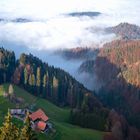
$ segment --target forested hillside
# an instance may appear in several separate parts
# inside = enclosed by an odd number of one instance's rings
[[[95,58],[98,52],[98,49],[94,49],[96,48],[96,46],[92,48],[84,47],[80,47],[68,49],[63,49],[65,50],[57,51],[66,59],[71,60],[75,59],[73,60],[85,60],[93,58]]]
[[[113,129],[120,128],[119,130],[128,128],[128,125],[134,126],[134,129],[136,126],[139,130],[140,128],[140,41],[136,40],[127,41],[125,40],[116,40],[118,41],[113,41],[104,45],[104,47],[100,49],[97,58],[94,60],[89,60],[83,63],[80,67],[80,72],[87,72],[91,74],[91,77],[96,74],[97,80],[101,87],[97,95],[98,97],[105,106],[111,109],[115,109],[118,113],[124,115],[125,119],[120,116],[113,111],[115,110],[113,110],[109,113],[109,117],[112,121],[114,123],[108,123],[113,125],[112,129],[112,133],[113,135]],[[114,139],[109,136],[107,136],[106,140],[110,139]],[[131,131],[136,132],[133,128],[132,130],[128,130],[131,132]],[[121,126],[125,126],[124,128]],[[123,137],[127,137],[129,136],[125,136]],[[135,138],[136,140],[139,138]],[[131,139],[133,139],[132,136]]]
[[[80,66],[78,70],[80,73],[85,72],[92,74],[93,74],[94,70],[94,60],[87,60],[83,62]]]
[[[10,52],[2,48],[0,50],[0,57],[1,63],[0,61],[0,66],[1,76],[0,74],[1,83],[10,82],[12,81],[13,83],[18,85],[24,88],[28,91],[30,91],[33,95],[41,97],[46,98],[58,105],[63,106],[68,105],[72,107],[75,107],[80,108],[83,102],[84,96],[87,95],[92,97],[92,99],[97,106],[101,106],[101,104],[94,96],[91,91],[87,90],[84,86],[74,79],[74,78],[64,71],[58,68],[54,68],[53,66],[48,66],[48,64],[43,62],[38,58],[30,54],[29,55],[23,54],[22,53],[18,61],[17,59],[16,61],[14,52]]]
[[[111,101],[112,107],[116,106],[119,110],[127,114],[127,113],[133,111],[131,112],[139,113],[140,112],[139,108],[140,104],[140,94],[139,90],[140,86],[140,41],[132,40],[133,41],[118,40],[117,41],[113,41],[104,45],[104,47],[99,50],[99,53],[95,61],[93,60],[89,60],[83,63],[80,68],[80,72],[87,72],[91,74],[93,74],[94,73],[97,77],[97,79],[100,84],[101,82],[103,87],[102,91],[104,94],[106,90],[112,93],[111,96],[116,95],[114,96],[118,96],[118,100],[114,99],[115,100],[110,99],[114,97],[111,97],[106,100],[108,101],[105,100],[109,105]],[[124,111],[124,109],[120,110],[120,108],[125,108],[125,112]]]
[[[88,93],[91,97],[92,93],[86,89],[83,85],[78,82],[66,72],[58,68],[54,68],[53,66],[48,66],[48,64],[43,62],[39,59],[30,54],[31,55],[21,54],[21,56],[17,63],[17,65],[16,69],[14,73],[13,80],[14,83],[24,87],[25,89],[29,91],[36,96],[46,98],[58,105],[63,106],[68,105],[72,107],[75,107],[80,108],[82,104],[85,94]],[[100,102],[93,96],[94,103],[98,104],[98,106],[101,106]]]
[[[108,107],[112,107],[117,109],[120,112],[126,116],[130,123],[131,124],[136,126],[140,129],[140,118],[139,120],[140,114],[140,41],[114,41],[110,43],[108,43],[101,49],[99,54],[95,62],[94,69],[95,72],[98,77],[98,80],[105,84],[104,85],[100,91],[99,95],[101,99]]]
[[[100,50],[100,52],[98,56],[101,57],[105,58],[111,63],[115,65],[116,65],[117,68],[121,70],[121,72],[119,71],[122,75],[124,79],[125,79],[127,83],[129,83],[138,87],[140,87],[140,53],[140,41],[113,41],[115,42],[107,43],[104,47],[104,48]],[[97,60],[98,62],[98,57]],[[106,80],[108,80],[107,78]]]
[[[109,111],[103,107],[101,103],[94,95],[95,94],[88,90],[81,84],[77,81],[74,78],[64,71],[58,68],[54,68],[53,66],[49,66],[48,64],[43,62],[38,58],[30,54],[29,55],[25,54],[21,54],[19,60],[15,60],[14,58],[13,65],[11,64],[9,69],[13,69],[13,73],[9,73],[7,70],[7,74],[11,74],[5,76],[9,76],[9,80],[5,81],[1,81],[4,83],[5,82],[11,82],[23,88],[33,94],[34,96],[41,97],[50,101],[59,106],[67,106],[72,108],[71,115],[70,117],[71,123],[76,124],[83,126],[83,121],[84,123],[84,127],[93,128],[101,130],[105,130],[106,119],[107,119]],[[96,125],[88,123],[95,119]],[[5,73],[3,71],[1,74],[1,78],[3,78]],[[3,49],[3,52],[8,51]],[[8,56],[5,56],[6,60]]]

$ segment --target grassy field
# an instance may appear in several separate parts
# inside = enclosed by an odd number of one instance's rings
[[[53,124],[54,127],[56,131],[55,133],[49,133],[47,136],[41,133],[39,134],[38,135],[39,140],[102,140],[103,134],[105,133],[98,131],[89,129],[81,128],[80,127],[69,124],[68,119],[69,121],[69,116],[70,110],[68,109],[58,107],[46,100],[33,96],[24,90],[16,86],[14,86],[14,89],[16,96],[23,98],[25,103],[19,106],[23,108],[26,106],[32,105],[36,106],[33,108],[37,109],[39,108],[43,109],[50,119],[50,120]],[[6,113],[8,108],[12,108],[16,107],[16,105],[12,103],[10,103],[7,99],[3,98],[3,92],[8,90],[8,84],[5,84],[0,86],[0,123],[2,123],[4,116]],[[17,121],[19,120],[15,120],[16,123],[21,123]]]

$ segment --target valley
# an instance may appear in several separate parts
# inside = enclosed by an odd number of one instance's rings
[[[90,0],[50,0],[12,0],[0,0],[0,140],[140,140],[140,20],[139,16],[140,10],[140,0],[100,0],[96,1]]]

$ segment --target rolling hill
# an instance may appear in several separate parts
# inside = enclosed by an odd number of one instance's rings
[[[42,108],[49,117],[51,122],[52,122],[56,131],[55,133],[49,133],[48,136],[45,135],[41,133],[39,134],[38,135],[39,140],[46,140],[46,138],[49,140],[72,140],[70,139],[77,140],[102,140],[104,133],[104,132],[88,129],[77,127],[79,126],[71,125],[69,122],[69,117],[70,109],[68,108],[60,108],[53,104],[48,101],[41,98],[37,97],[34,96],[22,89],[17,86],[14,86],[14,89],[16,96],[21,98],[24,100],[24,104],[20,104],[19,107],[23,108],[32,105],[34,106],[33,110],[35,110],[39,108]],[[4,91],[7,91],[8,89],[9,84],[5,84],[0,86],[0,123],[2,123],[4,115],[6,114],[8,108],[13,108],[17,106],[15,104],[10,102],[6,99],[3,96]],[[17,119],[16,122],[17,124]]]

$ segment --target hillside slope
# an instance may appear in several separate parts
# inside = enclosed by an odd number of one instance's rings
[[[14,86],[14,90],[16,95],[17,96],[24,99],[24,104],[20,104],[19,107],[26,107],[31,105],[35,106],[33,108],[33,110],[39,109],[37,108],[42,108],[49,117],[51,122],[53,123],[55,130],[56,128],[56,133],[50,134],[47,136],[42,134],[38,134],[39,140],[46,140],[46,138],[49,140],[72,140],[70,139],[77,140],[102,140],[103,135],[104,133],[102,132],[89,129],[80,128],[80,127],[69,124],[69,116],[70,110],[68,109],[58,107],[55,105],[46,100],[42,99],[38,97],[38,98],[30,94],[24,90],[18,87],[19,86]],[[6,113],[8,108],[12,108],[16,107],[16,105],[12,103],[11,103],[6,99],[4,99],[3,94],[4,91],[7,91],[9,84],[5,84],[0,86],[0,123],[2,123],[3,118]]]
[[[104,83],[104,85],[99,94],[102,101],[108,106],[117,109],[119,113],[120,112],[125,115],[130,124],[135,126],[140,129],[140,77],[140,41],[113,41],[115,42],[108,43],[101,49],[99,54],[95,62],[94,68],[95,70],[96,75],[98,76],[98,80]]]
[[[132,41],[124,40],[116,40],[118,41],[113,41],[104,45],[104,47],[99,50],[99,53],[96,59],[96,60],[87,61],[82,64],[80,68],[81,72],[87,72],[91,74],[91,77],[96,74],[97,81],[101,86],[102,87],[99,91],[99,97],[104,105],[108,106],[110,108],[114,108],[119,112],[125,115],[130,124],[135,126],[140,129],[140,118],[139,120],[140,114],[140,41],[138,40],[130,40]]]
[[[10,82],[21,87],[33,95],[40,98],[48,100],[58,106],[63,107],[70,107],[73,111],[70,112],[71,123],[81,126],[85,128],[90,128],[98,130],[106,130],[107,120],[109,110],[103,107],[102,103],[96,98],[95,93],[87,89],[80,83],[75,79],[68,73],[61,69],[50,66],[46,63],[31,54],[26,54],[22,53],[19,59],[15,60],[13,61],[14,65],[11,64],[11,59],[8,59],[10,55],[14,56],[14,54],[2,48],[0,51],[1,55],[0,54],[0,59],[4,59],[2,60],[4,61],[0,62],[1,68],[0,66],[1,74],[0,72],[1,83],[10,83]],[[9,75],[8,75],[12,68],[15,71]],[[76,121],[77,117],[75,116],[80,115],[80,117],[78,117],[78,121]],[[75,115],[75,110],[79,111]],[[84,115],[80,114],[84,112]],[[8,70],[7,66],[9,66]]]

